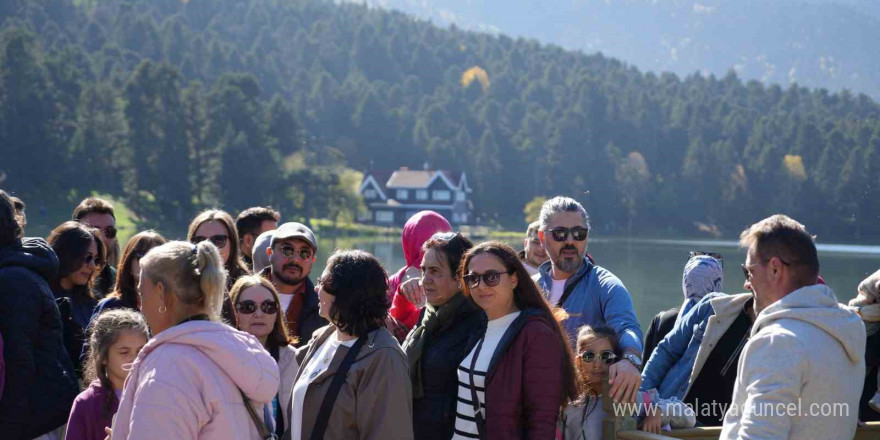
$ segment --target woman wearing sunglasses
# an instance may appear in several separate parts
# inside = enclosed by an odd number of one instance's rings
[[[622,353],[615,330],[607,325],[593,327],[586,325],[579,329],[576,344],[576,364],[580,395],[577,400],[567,407],[560,418],[560,430],[563,434],[562,440],[581,440],[602,438],[602,423],[605,416],[601,400],[603,389],[611,365],[621,359]],[[695,426],[695,414],[678,399],[660,400],[656,390],[637,392],[636,401],[642,413],[636,414],[641,430],[658,434],[663,426],[669,425],[673,428],[689,428]]]
[[[187,235],[187,240],[195,245],[205,241],[210,241],[220,252],[221,258],[228,275],[227,282],[227,290],[241,277],[249,273],[241,257],[239,246],[240,242],[232,217],[224,211],[215,209],[202,211],[190,224]],[[231,325],[235,327],[235,316],[232,304],[227,295],[224,301],[222,312],[222,318]]]
[[[47,241],[57,255],[59,263],[58,276],[51,284],[62,318],[65,346],[79,377],[82,372],[80,358],[81,351],[86,338],[85,332],[97,302],[93,294],[94,283],[103,266],[106,253],[104,245],[97,235],[97,231],[74,221],[68,221],[55,228],[48,237]]]
[[[461,266],[465,292],[486,313],[489,323],[473,349],[458,366],[458,399],[454,439],[555,439],[557,418],[562,407],[578,395],[571,351],[564,331],[513,249],[500,242],[487,242],[472,248],[465,256]]]
[[[280,437],[289,424],[288,415],[288,407],[293,382],[299,367],[295,357],[295,350],[288,337],[285,321],[279,311],[280,301],[278,293],[272,283],[263,277],[255,275],[249,275],[241,278],[234,284],[230,292],[230,297],[234,305],[239,329],[257,337],[279,366],[281,380],[278,393],[274,399],[272,407],[275,418],[276,434]]]

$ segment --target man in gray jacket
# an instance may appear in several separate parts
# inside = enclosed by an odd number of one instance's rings
[[[748,250],[743,270],[754,292],[757,317],[739,363],[732,404],[725,416],[721,439],[810,439],[853,438],[857,425],[858,407],[865,371],[864,355],[866,334],[864,326],[855,312],[839,303],[829,287],[817,284],[819,265],[815,243],[803,225],[786,216],[776,214],[753,225],[742,233],[740,244]]]

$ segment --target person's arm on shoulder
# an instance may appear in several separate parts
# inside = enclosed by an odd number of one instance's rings
[[[736,408],[741,416],[741,427],[738,433],[738,438],[787,439],[791,428],[791,418],[787,413],[779,414],[778,410],[787,411],[790,405],[797,405],[803,383],[802,374],[802,365],[805,361],[802,356],[804,350],[794,335],[787,333],[755,336],[748,342],[743,350],[739,364],[741,368],[737,380],[738,384],[746,384],[747,397],[743,408]]]
[[[522,405],[525,419],[524,428],[525,434],[524,439],[554,439],[559,411],[559,403],[565,386],[561,373],[565,356],[565,351],[555,333],[546,323],[533,321],[526,324],[521,331],[525,339],[525,357],[522,361],[523,365],[522,393],[523,399]]]
[[[359,380],[357,391],[356,416],[360,440],[382,440],[389,439],[412,440],[414,435],[412,424],[412,393],[406,357],[394,349],[386,348],[372,355],[372,359]]]
[[[647,359],[642,374],[642,383],[640,389],[647,390],[654,388],[659,388],[669,371],[680,359],[684,354],[693,336],[694,326],[700,324],[704,317],[705,311],[704,307],[712,307],[707,303],[696,306],[678,320],[672,330],[664,339],[660,341],[651,358]]]

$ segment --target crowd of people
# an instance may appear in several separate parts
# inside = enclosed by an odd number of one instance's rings
[[[88,197],[46,239],[26,237],[26,204],[0,189],[0,433],[12,440],[193,439],[600,439],[608,417],[625,418],[649,433],[698,426],[722,426],[721,438],[852,438],[860,420],[877,418],[870,408],[880,411],[880,393],[873,388],[880,331],[880,270],[860,284],[858,296],[845,306],[821,279],[815,241],[803,224],[780,214],[759,221],[742,231],[739,244],[748,252],[743,267],[745,294],[723,294],[723,256],[710,252],[691,252],[682,276],[683,304],[657,314],[644,337],[625,284],[587,253],[591,219],[581,204],[568,197],[554,197],[543,204],[538,221],[528,226],[521,251],[497,241],[474,243],[435,211],[418,212],[404,224],[401,242],[406,265],[390,275],[375,256],[360,250],[336,250],[314,277],[319,238],[302,222],[281,222],[281,214],[267,207],[249,208],[236,217],[216,208],[196,215],[184,240],[168,240],[154,231],[138,232],[120,249],[112,203]],[[835,405],[834,413],[804,413],[819,405]]]

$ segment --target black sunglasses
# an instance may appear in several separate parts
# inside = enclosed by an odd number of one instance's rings
[[[107,239],[115,239],[117,235],[117,230],[114,226],[110,225],[103,229],[103,233]]]
[[[597,359],[597,358],[603,361],[607,364],[613,363],[618,357],[613,351],[607,350],[597,355],[594,351],[584,351],[577,356],[585,362],[591,363]]]
[[[238,302],[235,306],[237,311],[242,314],[253,314],[257,309],[257,304],[251,300],[245,300]],[[264,300],[259,306],[261,311],[266,314],[275,314],[278,310],[278,304],[273,300]]]
[[[229,237],[227,235],[219,234],[210,237],[198,236],[194,236],[191,240],[193,244],[198,244],[206,240],[210,240],[219,250],[226,246]]]
[[[482,274],[472,273],[463,276],[463,279],[468,286],[473,289],[478,287],[481,281],[488,287],[495,287],[500,283],[501,275],[513,273],[513,271],[502,272],[500,271],[490,270]]]
[[[100,266],[104,263],[101,259],[90,254],[89,254],[85,256],[83,260],[84,264],[89,265],[93,264],[96,266]]]
[[[562,242],[566,241],[569,233],[575,241],[583,241],[587,239],[589,231],[589,228],[579,227],[570,228],[560,227],[544,230],[550,233],[552,237],[555,241]]]
[[[722,254],[713,252],[695,251],[691,251],[689,254],[689,258],[693,258],[699,256],[708,256],[717,260],[721,265],[723,269],[723,263],[724,263]]]
[[[299,250],[292,246],[284,245],[279,248],[279,252],[286,258],[292,258],[296,255],[302,260],[307,260],[311,259],[312,255],[312,251],[309,249],[303,248]]]

